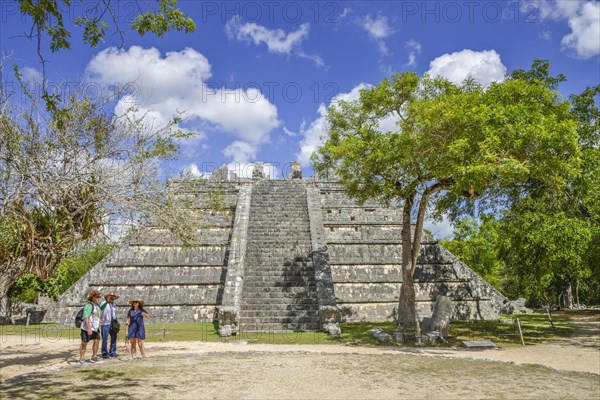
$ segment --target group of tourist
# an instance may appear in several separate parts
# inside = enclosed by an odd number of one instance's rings
[[[101,356],[105,358],[117,357],[117,343],[118,329],[117,308],[114,302],[120,297],[112,292],[104,295],[104,301],[101,302],[101,293],[97,290],[92,290],[87,297],[88,301],[83,310],[83,320],[81,324],[81,342],[79,363],[82,364],[99,362],[98,353],[100,338],[102,339]],[[142,357],[146,355],[144,347],[145,333],[144,318],[151,318],[150,314],[144,309],[145,302],[140,299],[134,299],[128,302],[131,306],[127,313],[126,322],[126,341],[130,342],[130,353],[133,358],[136,354],[136,348],[138,348]],[[92,340],[92,356],[87,362],[84,358],[87,346]]]

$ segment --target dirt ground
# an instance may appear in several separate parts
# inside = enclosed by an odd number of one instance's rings
[[[576,321],[576,331],[571,338],[544,344],[477,351],[460,349],[360,347],[336,345],[285,345],[249,344],[242,341],[226,343],[202,342],[147,343],[148,356],[144,359],[133,359],[124,356],[97,364],[81,366],[77,364],[78,339],[37,338],[6,335],[0,336],[0,398],[75,398],[96,389],[96,395],[111,398],[126,396],[134,398],[295,398],[350,399],[445,398],[600,398],[600,321],[597,316]],[[135,391],[126,394],[122,391],[128,387]]]

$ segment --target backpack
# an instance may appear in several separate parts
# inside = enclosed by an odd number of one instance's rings
[[[77,328],[81,328],[82,323],[84,318],[83,318],[85,306],[81,308],[76,315],[75,320],[75,325]],[[89,304],[89,302],[85,304]]]

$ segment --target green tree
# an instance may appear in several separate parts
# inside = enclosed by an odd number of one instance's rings
[[[504,288],[514,295],[526,296],[533,305],[543,305],[549,308],[551,304],[559,304],[562,297],[562,303],[569,307],[580,301],[579,288],[586,289],[588,300],[597,300],[597,296],[589,293],[591,287],[598,287],[598,263],[597,256],[600,252],[600,203],[597,195],[600,190],[600,114],[598,107],[600,90],[599,86],[585,88],[583,93],[570,96],[571,112],[576,122],[581,163],[577,173],[568,176],[562,191],[548,191],[542,181],[531,181],[531,191],[502,215],[500,227],[505,239],[501,245],[499,255],[506,265],[506,275],[512,282]],[[549,63],[545,60],[537,60],[530,71],[514,71],[513,77],[544,85],[552,89],[567,78],[562,75],[551,77],[549,73]]]
[[[59,264],[56,271],[49,280],[42,280],[38,275],[27,273],[20,277],[11,287],[11,297],[24,302],[32,303],[36,301],[39,294],[44,294],[55,300],[99,262],[108,254],[112,246],[107,244],[103,244],[94,246],[90,249],[79,254],[71,255],[62,260]]]
[[[498,245],[500,241],[496,218],[489,216],[484,216],[481,222],[471,217],[467,216],[455,222],[453,239],[444,239],[440,241],[443,246],[491,284],[498,289],[502,289],[502,280],[501,273],[503,270],[503,264],[498,255]]]
[[[402,251],[402,283],[398,311],[398,328],[416,329],[415,294],[413,277],[419,255],[425,215],[430,204],[438,212],[447,211],[455,216],[472,209],[476,198],[480,210],[491,210],[514,201],[532,189],[531,181],[543,182],[546,189],[552,191],[563,190],[566,177],[577,173],[580,163],[576,124],[567,103],[554,91],[542,84],[511,77],[485,88],[469,79],[458,86],[442,78],[420,77],[411,73],[401,73],[361,92],[359,100],[339,103],[329,109],[328,118],[330,126],[325,142],[314,157],[315,170],[325,174],[332,169],[350,194],[361,201],[371,198],[387,201],[400,200],[403,208]],[[382,118],[397,118],[396,131],[380,132]],[[415,229],[411,232],[411,215],[416,217]]]
[[[113,3],[109,1],[85,0],[12,0],[17,2],[21,14],[30,19],[31,28],[27,37],[37,42],[37,52],[42,63],[42,69],[45,81],[45,60],[43,55],[44,37],[49,39],[49,47],[52,52],[71,48],[71,40],[75,27],[70,27],[64,21],[72,16],[72,12],[69,8],[76,5],[93,4],[92,8],[85,8],[89,14],[91,10],[94,15],[77,16],[73,22],[81,31],[81,39],[85,44],[95,47],[105,39],[108,30],[111,26],[121,39],[121,46],[124,42],[124,29],[119,22],[120,15],[119,2]],[[135,0],[129,6],[135,6],[138,13],[129,26],[140,35],[148,33],[153,33],[160,37],[172,30],[183,31],[187,33],[195,31],[196,23],[177,8],[177,0],[153,0],[149,1]]]

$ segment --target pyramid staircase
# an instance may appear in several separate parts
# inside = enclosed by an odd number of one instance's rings
[[[240,315],[241,330],[246,332],[259,331],[294,331],[317,330],[319,326],[314,265],[310,253],[311,249],[310,226],[306,198],[306,186],[300,181],[284,181],[262,180],[254,185],[251,201],[245,267],[245,273]]]

